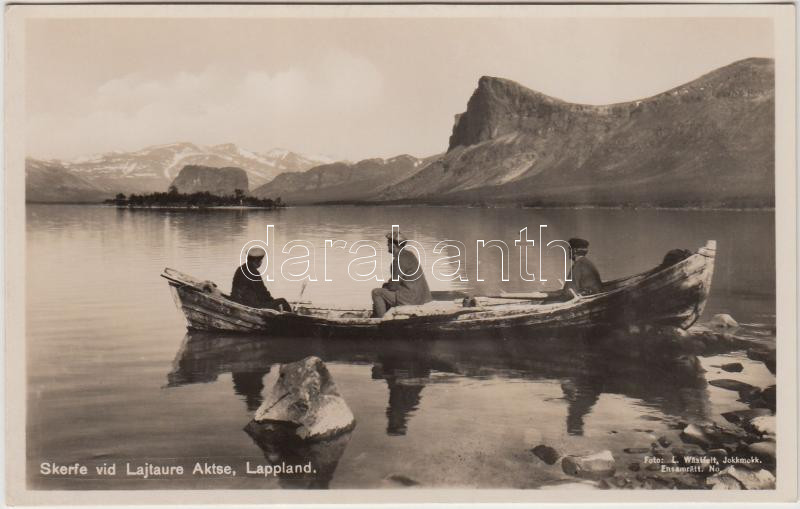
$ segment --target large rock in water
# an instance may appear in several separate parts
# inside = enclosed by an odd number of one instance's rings
[[[242,168],[230,167],[219,168],[195,165],[184,166],[171,185],[176,187],[179,192],[186,193],[207,192],[220,196],[233,196],[238,189],[246,193],[249,189],[248,176]]]
[[[312,356],[299,361],[281,366],[278,376],[255,415],[255,422],[265,422],[274,421],[293,424],[297,426],[295,433],[299,438],[315,440],[329,438],[351,430],[355,425],[355,419],[349,407],[339,393],[327,368],[320,358]]]

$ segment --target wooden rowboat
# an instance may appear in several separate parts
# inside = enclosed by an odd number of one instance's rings
[[[532,332],[601,327],[626,327],[630,325],[672,326],[687,329],[700,317],[708,297],[715,263],[716,241],[710,240],[695,253],[669,266],[660,266],[643,273],[603,283],[601,292],[586,296],[577,296],[566,302],[545,302],[529,299],[477,297],[474,306],[464,307],[461,299],[438,301],[419,306],[402,306],[392,309],[383,319],[371,318],[369,309],[331,309],[314,307],[304,303],[293,303],[294,312],[290,313],[266,309],[251,308],[234,302],[222,293],[204,291],[204,282],[169,268],[160,275],[168,280],[178,308],[184,313],[189,330],[210,330],[297,336],[350,336],[370,334],[381,337],[387,335],[424,335],[446,333],[472,333],[496,329],[512,329]]]

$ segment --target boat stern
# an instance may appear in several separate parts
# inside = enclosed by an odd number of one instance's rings
[[[219,292],[208,292],[203,289],[209,285],[204,282],[172,269],[166,268],[161,276],[167,279],[176,305],[183,315],[188,329],[206,331],[251,332],[268,332],[271,328],[272,320],[279,312],[272,310],[251,308],[232,301]]]
[[[698,278],[697,287],[698,285],[698,299],[691,322],[686,324],[683,328],[687,329],[697,321],[704,311],[710,293],[714,270],[717,245],[716,240],[708,240],[706,244],[698,250],[697,254],[703,258],[704,266]]]

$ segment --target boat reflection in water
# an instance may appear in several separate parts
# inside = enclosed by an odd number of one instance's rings
[[[292,338],[265,337],[201,332],[187,333],[175,359],[173,369],[168,375],[168,387],[215,381],[220,374],[231,372],[234,392],[243,399],[248,411],[254,411],[261,404],[264,376],[277,364],[293,362],[314,354],[328,363],[369,366],[371,380],[385,380],[387,385],[386,434],[393,436],[405,435],[415,412],[419,410],[426,385],[468,379],[478,380],[537,381],[560,384],[566,411],[565,431],[570,435],[583,435],[585,419],[603,394],[621,395],[662,414],[666,420],[706,419],[710,408],[705,378],[695,362],[676,351],[641,338],[623,335],[528,338],[516,337],[458,340],[395,340]],[[350,439],[350,433],[334,441],[308,444],[289,439],[274,430],[255,427],[252,422],[246,430],[263,451],[268,461],[304,463],[311,459],[319,470],[315,480],[304,481],[287,475],[281,482],[300,487],[326,487]],[[359,392],[351,383],[350,394]]]

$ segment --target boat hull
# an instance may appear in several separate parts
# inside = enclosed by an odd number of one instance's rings
[[[189,330],[223,331],[275,335],[352,336],[371,335],[378,337],[402,335],[418,337],[514,330],[526,333],[557,330],[646,325],[688,328],[700,317],[709,294],[715,259],[715,241],[709,241],[707,245],[685,259],[673,265],[618,280],[605,283],[600,293],[576,298],[568,302],[544,303],[521,300],[490,300],[473,308],[454,308],[451,312],[440,314],[409,314],[397,313],[389,319],[368,319],[363,310],[359,313],[296,306],[296,314],[247,307],[231,301],[225,295],[203,292],[203,283],[171,269],[166,269],[162,275],[169,281],[178,307],[184,313]]]

